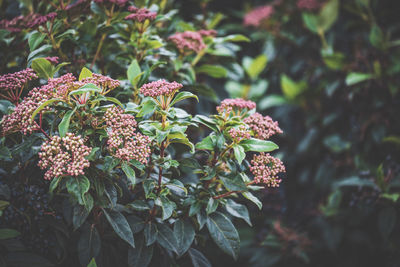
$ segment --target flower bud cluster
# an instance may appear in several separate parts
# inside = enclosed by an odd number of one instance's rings
[[[37,18],[41,16],[40,14],[32,13],[26,16],[20,15],[10,20],[5,20],[7,19],[0,20],[0,29],[5,29],[11,32],[19,32],[28,27],[28,24]]]
[[[244,119],[244,121],[250,128],[253,132],[255,137],[261,139],[265,140],[272,136],[273,135],[279,133],[283,133],[283,131],[279,128],[278,123],[277,121],[273,121],[271,117],[267,116],[263,117],[261,114],[257,112]]]
[[[52,12],[46,15],[40,15],[34,19],[30,21],[27,25],[28,28],[34,28],[44,24],[48,21],[52,21],[57,17],[57,13],[56,12]]]
[[[112,4],[115,4],[121,7],[125,6],[125,4],[129,1],[127,0],[95,0],[93,1],[99,4],[104,4],[108,2]]]
[[[35,121],[31,120],[31,117],[34,111],[42,104],[46,101],[52,98],[52,87],[48,85],[44,85],[43,87],[37,88],[32,89],[19,105],[15,107],[14,111],[11,114],[3,116],[1,123],[2,129],[2,135],[4,135],[19,131],[20,131],[25,135],[39,129],[39,127]]]
[[[54,65],[59,63],[59,57],[55,56],[51,57],[46,57],[44,58],[50,62],[50,63]]]
[[[65,137],[54,136],[49,140],[43,143],[39,155],[40,160],[38,166],[42,169],[48,169],[45,174],[44,179],[49,180],[61,176],[73,176],[84,175],[84,169],[90,166],[89,160],[85,158],[90,154],[91,148],[85,145],[81,136],[76,136],[72,133],[67,133]]]
[[[125,17],[126,20],[132,20],[140,22],[140,23],[145,21],[147,19],[151,21],[155,20],[157,15],[157,13],[155,12],[153,12],[145,8],[140,8],[140,9],[134,6],[131,6],[127,8],[132,13]]]
[[[150,147],[150,138],[139,133],[136,130],[137,123],[133,115],[123,113],[123,110],[119,107],[113,106],[107,110],[104,117],[108,128],[108,139],[107,143],[109,151],[116,157],[126,161],[134,159],[146,165],[151,152]]]
[[[308,10],[310,11],[313,10],[320,8],[321,4],[318,0],[298,0],[297,2],[297,6],[299,9]]]
[[[239,128],[232,128],[229,130],[229,134],[232,139],[235,143],[239,143],[241,141],[245,139],[250,139],[251,137],[250,131],[244,126],[240,126]]]
[[[4,90],[6,91],[13,90],[18,90],[26,84],[27,82],[38,78],[38,77],[32,68],[28,68],[14,73],[5,74],[0,76],[0,90]]]
[[[278,187],[281,180],[277,174],[286,172],[285,167],[280,159],[275,158],[268,153],[263,153],[263,152],[257,155],[254,155],[253,159],[251,163],[250,171],[254,174],[254,181],[257,183],[261,183],[265,184],[269,187]]]
[[[99,74],[92,73],[92,77],[85,78],[79,82],[82,84],[80,87],[88,83],[92,83],[101,88],[104,93],[107,90],[112,90],[119,86],[120,84],[120,82],[111,78],[110,77]]]
[[[178,32],[169,37],[168,39],[175,44],[175,45],[182,53],[186,51],[193,51],[197,53],[201,51],[206,48],[206,46],[203,40],[204,35],[205,36],[213,36],[215,31],[212,30],[208,31],[203,30],[203,31],[196,32],[192,31]]]
[[[160,80],[145,84],[140,88],[140,91],[143,95],[152,97],[156,97],[161,95],[166,96],[170,96],[183,87],[183,85],[174,81],[175,82],[168,82],[165,80]]]
[[[226,99],[221,102],[220,106],[217,107],[217,110],[220,114],[225,113],[229,113],[234,110],[240,110],[238,111],[245,109],[250,110],[256,108],[256,103],[252,101],[248,100],[246,100],[239,98],[235,98],[237,99]]]
[[[267,19],[274,13],[274,9],[273,6],[269,5],[264,5],[266,6],[260,6],[255,8],[246,14],[243,22],[244,26],[252,26],[256,27],[260,26],[263,21]]]

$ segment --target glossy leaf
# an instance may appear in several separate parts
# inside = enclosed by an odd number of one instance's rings
[[[212,266],[208,259],[199,251],[193,248],[190,248],[188,252],[191,259],[192,263],[194,267],[210,267]]]
[[[239,164],[241,164],[245,158],[246,156],[245,150],[244,150],[243,146],[239,145],[236,145],[232,148],[234,149],[234,153],[235,157]]]
[[[128,253],[128,266],[131,267],[147,267],[150,263],[153,256],[153,246],[146,246],[144,239],[142,235],[140,235],[140,237],[136,239],[136,247],[134,248],[129,248]]]
[[[199,101],[198,97],[192,93],[191,92],[183,91],[184,92],[179,92],[174,98],[171,102],[170,105],[171,107],[175,104],[185,99],[192,98],[196,98],[198,102]]]
[[[157,229],[158,229],[157,242],[163,247],[168,250],[171,250],[178,254],[178,243],[175,236],[173,231],[167,226],[163,224],[158,224]]]
[[[261,140],[259,139],[252,138],[250,139],[246,139],[240,142],[240,144],[244,149],[245,152],[249,151],[260,152],[270,152],[275,150],[279,148],[276,144],[270,141]]]
[[[70,123],[71,118],[74,113],[75,113],[76,109],[75,107],[75,109],[67,111],[64,115],[63,119],[62,120],[58,126],[59,133],[60,137],[64,137],[68,131]]]
[[[87,226],[83,231],[80,236],[80,238],[78,242],[78,254],[80,263],[84,266],[88,264],[92,258],[96,258],[99,253],[101,248],[101,240],[97,230],[96,227]]]
[[[250,219],[249,213],[247,207],[241,204],[237,203],[231,199],[227,199],[227,203],[226,203],[225,207],[229,214],[230,214],[235,217],[243,219],[248,224],[251,226],[252,226]]]
[[[122,213],[110,209],[106,210],[107,209],[102,209],[108,221],[114,230],[115,233],[122,239],[127,242],[130,246],[134,248],[135,247],[133,234],[127,220],[126,219]]]
[[[33,60],[31,66],[33,70],[37,73],[40,78],[44,78],[47,79],[52,78],[53,75],[52,70],[53,70],[52,66],[50,62],[44,58],[37,58]]]
[[[189,220],[179,219],[174,223],[174,234],[177,240],[178,248],[178,255],[181,256],[188,250],[192,243],[194,239],[195,235],[195,231],[193,226]]]
[[[207,227],[212,238],[217,245],[226,253],[230,255],[235,259],[237,259],[239,251],[240,245],[240,241],[238,233],[236,229],[230,220],[226,216],[218,212],[216,212],[208,216],[207,223]]]

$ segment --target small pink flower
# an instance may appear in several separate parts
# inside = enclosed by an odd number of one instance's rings
[[[272,120],[272,118],[268,116],[263,117],[261,114],[257,112],[244,119],[244,122],[249,125],[249,126],[253,132],[255,137],[261,139],[265,140],[277,133],[283,133],[283,131],[279,128],[278,123],[278,122]]]
[[[297,7],[300,9],[312,11],[313,10],[319,9],[321,7],[321,3],[316,0],[298,0],[297,3]]]
[[[252,26],[256,27],[260,26],[263,21],[267,19],[274,13],[274,9],[273,6],[269,5],[264,5],[266,6],[260,6],[255,8],[246,14],[243,22],[244,26]]]
[[[140,133],[136,132],[137,123],[133,115],[123,113],[123,110],[119,107],[113,106],[107,110],[104,116],[106,122],[109,140],[107,141],[108,149],[114,156],[123,160],[128,161],[133,159],[138,161],[146,165],[151,152],[150,147],[151,141],[149,137],[145,136]]]
[[[241,126],[238,128],[232,128],[229,130],[229,134],[232,139],[235,142],[233,143],[238,143],[243,140],[246,139],[250,139],[251,137],[250,132],[245,126]]]
[[[52,12],[46,15],[40,15],[34,19],[29,22],[26,26],[29,28],[34,28],[44,24],[48,21],[52,21],[57,17],[57,13],[56,12]]]
[[[5,74],[0,76],[0,90],[3,91],[7,91],[12,90],[10,91],[18,90],[26,84],[27,82],[38,78],[38,77],[32,68],[28,68],[14,73]]]
[[[132,13],[125,17],[126,20],[132,20],[136,21],[141,22],[145,21],[147,19],[151,21],[155,20],[157,15],[157,13],[155,12],[153,12],[145,8],[136,8],[135,6],[132,6],[128,7],[128,9]]]
[[[67,133],[65,137],[54,136],[49,140],[43,143],[39,155],[40,160],[38,166],[42,169],[48,169],[45,174],[44,178],[47,180],[62,176],[75,176],[84,175],[84,169],[90,166],[89,162],[86,158],[90,153],[92,149],[84,144],[84,140],[80,136],[76,136],[72,133]]]
[[[54,65],[59,63],[59,57],[55,56],[53,57],[45,57],[46,61],[47,59],[51,64],[55,64]]]
[[[269,187],[279,187],[280,182],[282,181],[277,174],[286,172],[285,167],[280,159],[272,157],[269,153],[261,153],[258,155],[254,155],[252,162],[251,160],[251,165],[250,170],[253,174],[255,183],[261,183],[265,184]]]
[[[175,82],[168,82],[165,80],[160,80],[145,84],[140,88],[140,91],[143,95],[152,97],[156,97],[161,95],[166,96],[170,96],[183,87],[183,85],[174,81]]]
[[[241,98],[238,98],[234,99],[226,99],[221,102],[220,106],[217,107],[217,110],[220,114],[225,113],[227,114],[233,111],[234,111],[235,115],[238,111],[240,114],[240,111],[244,109],[251,110],[255,108],[256,108],[256,103],[252,101],[248,100],[245,100]]]
[[[203,36],[210,36],[214,33],[202,30],[204,31],[200,32],[202,31],[196,32],[192,31],[178,32],[169,37],[168,40],[169,40],[174,43],[177,48],[182,52],[180,53],[191,52],[199,52],[206,48],[206,46],[203,40]]]

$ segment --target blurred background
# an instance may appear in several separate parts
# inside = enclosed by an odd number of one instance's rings
[[[221,99],[241,97],[255,101],[259,112],[276,120],[285,133],[272,139],[280,145],[279,156],[286,166],[287,172],[279,188],[262,190],[263,208],[261,213],[255,205],[248,205],[253,227],[237,220],[241,241],[241,254],[237,261],[222,253],[212,242],[208,242],[204,252],[215,266],[400,266],[400,215],[399,211],[400,181],[400,4],[397,0],[277,0],[272,1],[214,0],[178,0],[166,1],[168,8],[176,10],[176,15],[169,25],[159,31],[170,33],[187,29],[194,25],[198,28],[214,23],[219,36],[242,33],[252,41],[218,47],[207,59],[207,63],[222,66],[223,75],[198,76],[197,82],[202,83],[200,104],[195,107],[185,107],[193,113],[212,114]],[[15,37],[3,23],[0,32],[0,70],[2,74],[21,69],[32,55],[23,37]],[[98,35],[84,35],[91,25],[87,22],[74,37],[67,38],[62,47],[68,56],[69,47],[79,46],[82,51],[69,59],[77,69],[90,65],[89,56],[95,49],[90,42],[96,42]],[[96,67],[99,72],[126,81],[126,67],[131,60],[118,54],[123,44],[110,41],[103,56],[104,64]],[[31,5],[46,10],[46,1],[10,1],[0,0],[1,18],[10,20]],[[162,67],[154,75],[160,75],[168,69]],[[85,20],[83,11],[75,11],[74,15],[80,12],[81,20]],[[45,55],[55,56],[54,50]]]

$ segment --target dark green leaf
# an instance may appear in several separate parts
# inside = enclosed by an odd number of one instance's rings
[[[135,247],[134,242],[133,234],[126,218],[119,212],[118,211],[102,209],[108,221],[118,236],[129,244],[134,248]]]
[[[135,171],[131,168],[127,162],[123,162],[121,165],[121,167],[123,171],[127,177],[129,183],[128,184],[129,186],[134,187],[136,183],[136,178]]]
[[[229,213],[233,216],[245,220],[251,227],[252,225],[250,220],[249,213],[247,207],[241,204],[237,203],[231,199],[227,199],[227,202],[225,207],[228,212]]]
[[[30,49],[30,51],[34,51],[41,43],[44,39],[46,36],[45,34],[35,31],[29,37],[28,42]]]
[[[239,175],[233,177],[229,177],[219,176],[219,177],[223,183],[223,184],[228,191],[243,191],[247,190],[246,184],[243,181]]]
[[[2,228],[4,229],[0,229],[0,240],[9,239],[16,238],[14,237],[20,236],[20,233],[17,231],[13,229]]]
[[[144,231],[144,235],[146,243],[146,246],[148,246],[154,243],[157,239],[158,234],[158,230],[156,224],[152,222],[148,222],[145,226]]]
[[[40,78],[44,78],[46,79],[53,78],[52,75],[53,75],[52,70],[53,70],[52,66],[50,62],[44,58],[37,58],[32,61],[32,65],[31,66],[33,70],[37,73]]]
[[[175,104],[185,99],[192,98],[196,98],[198,102],[199,101],[198,97],[192,93],[191,92],[183,91],[184,92],[179,92],[170,103],[170,107],[171,107]]]
[[[158,228],[157,242],[163,247],[168,250],[171,250],[178,254],[178,243],[176,239],[173,231],[167,226],[163,224],[159,224],[157,228]]]
[[[228,72],[227,71],[224,67],[216,65],[205,64],[200,66],[195,69],[196,73],[203,73],[207,74],[212,77],[217,78],[222,78],[226,77]]]
[[[232,148],[234,149],[234,153],[235,157],[239,164],[241,164],[245,158],[246,156],[246,154],[243,147],[240,145],[236,145]]]
[[[211,264],[205,256],[199,251],[193,248],[190,248],[188,251],[190,257],[193,265],[195,267],[209,267],[213,266]]]
[[[85,205],[85,201],[84,194],[88,192],[90,185],[90,183],[87,177],[83,176],[79,176],[77,177],[68,177],[66,182],[66,186],[69,193],[75,197],[81,205]]]
[[[236,229],[232,223],[223,213],[216,212],[208,216],[207,223],[207,227],[212,238],[217,245],[225,252],[230,255],[235,259],[237,259],[239,251],[240,245],[240,241],[238,233]]]
[[[262,202],[256,197],[251,193],[249,192],[243,192],[242,195],[246,198],[251,201],[255,204],[256,204],[259,209],[261,210],[262,208]]]
[[[176,238],[178,246],[178,255],[181,256],[188,250],[192,243],[194,239],[195,235],[195,231],[193,226],[189,220],[179,219],[175,222],[174,227],[174,234]]]
[[[81,232],[80,238],[78,242],[78,254],[80,263],[84,266],[88,264],[92,258],[96,258],[99,253],[101,248],[101,240],[96,228],[97,227],[95,227],[88,226],[84,228],[82,234]]]
[[[128,204],[127,203],[127,207],[131,208],[137,211],[142,211],[149,210],[150,208],[147,203],[143,200],[136,200],[132,202]]]
[[[147,267],[149,264],[152,258],[153,254],[153,246],[146,246],[144,239],[142,235],[140,235],[140,237],[136,239],[136,248],[129,248],[128,253],[128,266],[131,267]]]
[[[203,140],[196,144],[196,149],[203,150],[209,150],[213,151],[214,149],[214,145],[211,136],[208,136],[203,139]]]
[[[167,198],[163,196],[160,196],[160,197],[156,199],[155,204],[161,207],[162,209],[162,220],[166,220],[166,219],[170,218],[176,208],[176,204]]]

